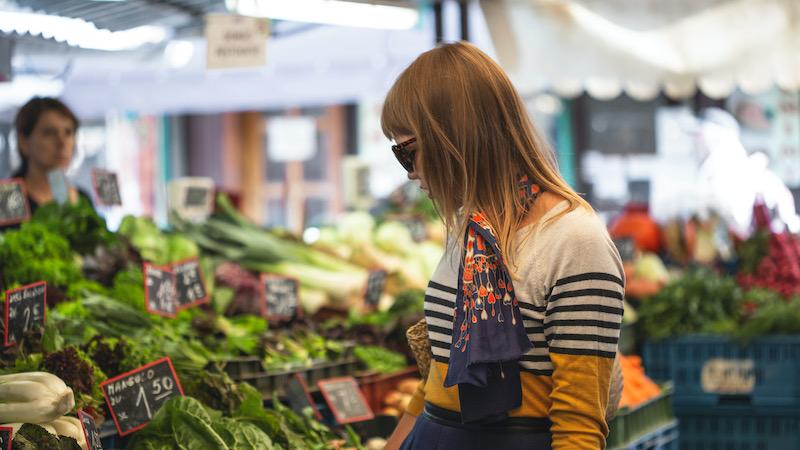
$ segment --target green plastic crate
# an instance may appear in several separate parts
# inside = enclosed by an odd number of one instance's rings
[[[609,435],[607,442],[607,449],[620,449],[627,448],[629,444],[653,431],[670,423],[674,418],[672,407],[672,386],[668,384],[663,387],[660,395],[633,409],[623,408],[609,424]]]

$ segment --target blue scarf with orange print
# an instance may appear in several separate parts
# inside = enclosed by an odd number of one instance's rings
[[[511,276],[505,264],[494,230],[482,213],[476,211],[470,215],[464,239],[463,259],[460,265],[453,334],[453,342],[444,387],[458,386],[462,421],[467,422],[492,422],[507,417],[508,412],[521,406],[522,399],[519,360],[532,346],[525,330]],[[525,177],[520,182],[520,197],[530,205],[536,200],[541,188]]]

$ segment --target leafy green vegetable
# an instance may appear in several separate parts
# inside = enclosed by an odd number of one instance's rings
[[[81,197],[78,202],[61,204],[54,202],[39,207],[31,220],[43,225],[53,232],[67,239],[74,250],[82,254],[91,253],[98,245],[110,245],[116,241],[116,236],[108,231],[105,220],[97,214],[88,199]]]
[[[370,369],[385,374],[395,373],[407,367],[408,366],[406,358],[404,355],[376,346],[357,346],[354,350],[354,355]]]
[[[63,237],[51,231],[44,224],[29,222],[22,225],[20,229],[6,232],[0,242],[0,267],[5,288],[11,288],[17,286],[45,280],[52,286],[65,287],[70,286],[81,279],[80,269],[76,259],[70,248],[68,241]]]
[[[692,270],[666,285],[659,293],[643,301],[639,309],[639,319],[637,323],[649,338],[658,339],[692,333],[717,332],[731,328],[731,323],[737,320],[739,307],[743,294],[733,278],[720,276],[707,270]]]

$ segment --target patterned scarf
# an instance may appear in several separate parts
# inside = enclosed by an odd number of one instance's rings
[[[464,239],[464,253],[460,268],[453,329],[453,344],[444,386],[448,387],[458,385],[462,422],[489,422],[505,418],[510,410],[521,407],[521,390],[519,358],[533,347],[525,330],[511,276],[504,262],[495,233],[484,214],[474,211],[470,216]],[[520,182],[519,196],[530,205],[536,200],[541,188],[524,177]]]

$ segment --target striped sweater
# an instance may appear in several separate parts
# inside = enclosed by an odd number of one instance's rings
[[[521,408],[512,412],[512,416],[547,417],[552,421],[553,449],[586,449],[603,448],[608,430],[604,416],[608,400],[610,379],[623,315],[623,269],[618,253],[603,224],[593,212],[578,209],[547,222],[568,206],[564,201],[550,210],[538,223],[522,229],[517,235],[516,275],[515,286],[525,327],[533,347],[521,360],[523,397]],[[415,416],[421,412],[424,401],[455,411],[459,410],[457,388],[443,388],[450,354],[458,272],[461,249],[450,246],[430,281],[425,298],[425,312],[434,359],[428,379],[417,391],[408,412]]]

